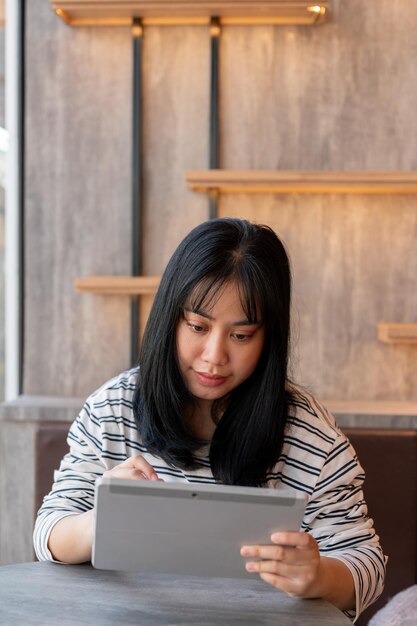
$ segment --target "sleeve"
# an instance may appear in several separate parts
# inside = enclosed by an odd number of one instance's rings
[[[318,543],[320,553],[324,556],[340,559],[348,567],[353,577],[356,596],[356,611],[344,611],[354,622],[363,610],[375,600],[382,592],[385,578],[386,558],[383,553],[368,512],[362,489],[365,476],[354,451],[346,437],[339,432],[326,458],[311,498],[307,506],[303,525],[303,529],[311,533]]]
[[[102,459],[102,435],[100,422],[94,415],[88,400],[79,415],[70,428],[67,439],[70,450],[62,459],[59,469],[54,472],[54,480],[51,491],[44,499],[36,519],[33,539],[36,556],[41,561],[53,561],[52,555],[48,548],[48,539],[53,526],[63,517],[84,512],[94,507],[94,488],[97,477],[101,476],[107,468],[106,459]]]

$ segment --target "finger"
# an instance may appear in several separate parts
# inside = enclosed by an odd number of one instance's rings
[[[306,551],[291,547],[272,545],[258,545],[256,546],[243,546],[240,552],[241,556],[266,560],[285,562],[291,564],[302,564],[311,559],[313,554]]]
[[[316,577],[315,569],[310,567],[303,567],[291,565],[275,561],[260,561],[246,564],[246,570],[250,573],[258,574],[260,578],[269,584],[290,594],[290,595],[303,596],[315,581]]]
[[[122,468],[118,466],[110,470],[106,471],[103,476],[107,478],[111,477],[119,479],[138,480],[148,480],[142,471],[138,469],[132,468]]]
[[[263,560],[259,561],[248,561],[245,566],[247,572],[262,574],[260,573],[272,574],[287,578],[296,578],[300,573],[300,569],[298,565],[288,564],[281,561],[271,560]]]
[[[280,561],[294,565],[305,565],[314,561],[319,557],[319,550],[313,543],[310,550],[292,546],[263,545],[257,546],[243,546],[240,551],[241,556],[256,559],[275,561]]]
[[[267,573],[260,573],[260,578],[269,584],[279,589],[286,591],[290,585],[290,581],[286,578],[275,574]]]
[[[307,592],[310,586],[314,581],[314,576],[310,574],[306,576],[286,576],[281,573],[277,574],[269,572],[260,572],[259,577],[269,584],[287,593],[292,596],[311,597]]]
[[[300,595],[295,584],[289,579],[285,577],[273,574],[267,573],[260,573],[260,578],[267,583],[280,590],[285,592],[291,596],[295,596]]]
[[[302,587],[298,581],[282,575],[268,572],[262,572],[258,575],[263,581],[280,590],[287,593],[291,596],[298,596],[302,595]]]
[[[283,532],[282,531],[271,534],[271,541],[275,544],[291,546],[303,549],[309,549],[315,545],[315,540],[309,533],[297,531],[298,532],[288,531]]]
[[[136,469],[142,472],[146,479],[151,480],[158,480],[158,476],[153,467],[140,455],[136,455],[127,459],[122,463],[113,469],[119,468],[123,469],[128,468]]]

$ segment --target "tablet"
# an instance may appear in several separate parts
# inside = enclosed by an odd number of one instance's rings
[[[182,483],[169,483],[153,481],[101,478],[96,481],[96,498],[92,563],[95,568],[150,573],[165,573],[202,576],[216,576],[238,578],[251,576],[245,569],[245,561],[240,555],[240,547],[249,544],[271,544],[270,535],[277,530],[300,530],[306,503],[306,495],[285,489],[273,489],[212,484]]]

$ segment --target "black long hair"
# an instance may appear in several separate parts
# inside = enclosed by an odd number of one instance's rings
[[[176,347],[176,329],[190,295],[198,308],[212,299],[227,282],[234,281],[238,288],[243,310],[250,321],[256,321],[257,311],[265,328],[264,347],[254,372],[229,394],[224,412],[218,422],[211,442],[209,455],[213,477],[221,483],[254,486],[264,483],[267,472],[276,462],[282,447],[290,397],[287,374],[290,327],[291,276],[288,256],[282,243],[272,229],[240,219],[221,218],[208,221],[194,228],[179,245],[166,267],[147,322],[139,357],[140,371],[134,399],[134,414],[143,443],[150,452],[174,466],[189,470],[197,466],[193,453],[204,443],[193,435],[187,425],[185,409],[194,401],[179,370]]]

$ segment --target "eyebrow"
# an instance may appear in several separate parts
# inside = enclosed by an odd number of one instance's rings
[[[262,326],[264,322],[260,321],[256,322],[247,320],[245,319],[231,322],[231,326]],[[193,309],[188,307],[184,307],[184,310],[190,313],[193,313],[200,316],[212,321],[215,319],[205,311],[200,309]]]

